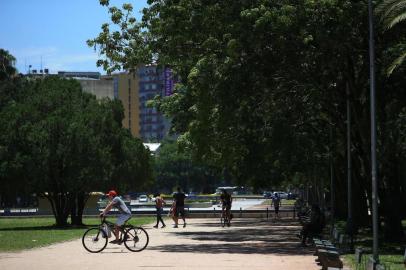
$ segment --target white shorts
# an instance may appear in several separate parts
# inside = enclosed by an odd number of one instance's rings
[[[120,214],[117,219],[116,224],[116,225],[121,226],[128,220],[133,216],[130,214]]]

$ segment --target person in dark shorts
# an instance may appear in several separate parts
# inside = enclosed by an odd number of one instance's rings
[[[184,206],[184,201],[186,197],[186,195],[182,192],[181,191],[181,190],[178,186],[177,190],[177,194],[176,192],[173,196],[175,204],[174,219],[175,223],[174,228],[176,228],[178,227],[178,223],[179,215],[182,217],[183,221],[183,227],[186,227],[185,213]]]
[[[280,198],[278,193],[275,192],[273,197],[272,198],[272,203],[274,207],[275,214],[275,218],[279,218],[279,209],[281,202]]]
[[[222,206],[222,212],[226,215],[227,219],[227,225],[230,226],[231,216],[232,197],[231,194],[228,193],[226,189],[223,189],[220,198]]]

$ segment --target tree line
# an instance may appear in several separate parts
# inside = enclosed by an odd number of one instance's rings
[[[141,139],[133,138],[128,130],[121,126],[124,115],[121,101],[105,99],[96,100],[95,96],[82,91],[80,84],[76,80],[48,77],[36,80],[15,75],[15,70],[9,68],[6,76],[1,76],[0,87],[0,195],[2,202],[13,200],[18,196],[33,194],[47,198],[50,203],[58,226],[68,225],[68,217],[71,217],[71,224],[78,225],[82,224],[82,215],[87,200],[91,192],[116,189],[121,193],[143,189],[152,179],[151,154],[143,145]],[[1,55],[9,54],[3,49]]]

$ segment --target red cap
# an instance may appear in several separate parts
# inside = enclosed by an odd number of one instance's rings
[[[112,196],[113,197],[117,196],[117,192],[114,190],[110,190],[106,195],[108,196]]]

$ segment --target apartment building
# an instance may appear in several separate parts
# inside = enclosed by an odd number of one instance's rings
[[[116,74],[112,75],[113,79],[114,98],[121,100],[124,108],[124,118],[122,123],[124,127],[130,130],[131,134],[135,137],[140,137],[140,120],[139,116],[140,112],[139,103],[138,96],[139,98],[139,78],[136,72],[123,72]]]
[[[170,69],[157,67],[156,65],[145,65],[147,66],[142,66],[137,69],[137,73],[139,78],[139,106],[140,110],[139,114],[140,122],[140,136],[144,142],[160,142],[168,133],[170,126],[170,121],[154,108],[147,106],[148,101],[151,100],[158,95],[162,97],[171,95],[173,90],[173,81]]]

